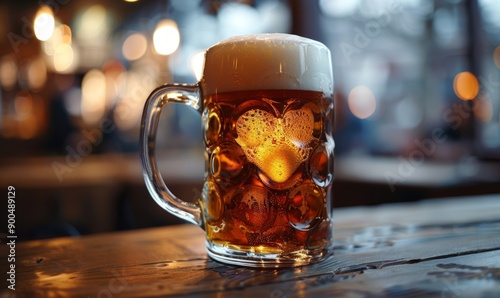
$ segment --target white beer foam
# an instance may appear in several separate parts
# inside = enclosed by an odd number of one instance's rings
[[[331,57],[329,49],[320,42],[294,35],[274,33],[268,34],[257,34],[232,37],[217,44],[208,49],[205,55],[204,75],[201,80],[203,91],[206,95],[223,92],[253,90],[286,89],[297,89],[323,92],[327,95],[333,94],[333,78],[331,66]]]

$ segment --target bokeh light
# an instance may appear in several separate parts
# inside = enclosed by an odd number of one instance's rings
[[[120,61],[116,60],[111,60],[106,63],[102,68],[102,70],[105,76],[106,86],[106,108],[110,108],[114,103],[120,96],[120,90],[125,88],[121,79],[122,75],[126,72],[126,68]]]
[[[72,29],[67,25],[58,23],[55,27],[54,32],[51,37],[51,38],[43,42],[43,51],[47,57],[47,60],[49,68],[59,73],[70,73],[78,67],[79,57],[77,50],[77,48],[72,45]]]
[[[97,4],[91,6],[85,10],[81,16],[76,22],[76,34],[78,39],[89,44],[100,44],[105,41],[108,36],[109,30],[109,23],[108,16],[106,10],[102,5]]]
[[[175,52],[179,46],[180,42],[180,36],[178,28],[176,23],[172,20],[162,20],[157,25],[153,35],[153,40],[154,48],[157,53],[161,55],[169,55]]]
[[[60,25],[56,25],[54,32],[50,38],[42,43],[42,48],[44,53],[48,56],[53,56],[55,53],[55,48],[62,43],[63,38],[62,37],[62,30]]]
[[[154,88],[160,84],[158,80],[161,71],[155,60],[142,59],[134,64],[133,67],[126,72],[124,72],[117,78],[117,82],[121,87],[121,91],[119,95],[119,99],[114,107],[113,114],[113,118],[118,128],[123,131],[136,131],[140,126],[140,122],[142,115],[144,104],[149,94]],[[161,114],[164,116],[168,114],[169,108]]]
[[[27,79],[30,90],[36,91],[41,90],[44,86],[46,82],[47,78],[47,68],[44,60],[40,57],[35,59],[30,62],[27,68]]]
[[[85,123],[90,124],[94,124],[98,122],[103,117],[105,113],[106,101],[106,79],[104,74],[100,70],[96,69],[92,69],[87,72],[84,77],[82,83],[82,92],[81,109],[82,117]]]
[[[455,94],[462,100],[470,100],[474,99],[477,95],[479,91],[479,83],[475,75],[469,72],[460,72],[455,76],[453,86]]]
[[[71,72],[74,68],[76,63],[75,62],[75,52],[71,45],[62,43],[62,44],[58,45],[55,51],[53,58],[53,62],[54,68],[57,72],[63,73],[67,73]]]
[[[18,68],[16,63],[14,59],[8,56],[3,58],[0,61],[0,83],[2,87],[6,90],[9,90],[13,88],[17,81],[18,72]]]
[[[368,87],[364,86],[357,86],[350,91],[348,98],[348,104],[349,108],[353,115],[360,119],[365,119],[371,116],[375,112],[376,106],[376,99],[372,91]]]
[[[123,44],[122,51],[124,58],[130,61],[138,60],[145,55],[147,48],[147,40],[143,33],[131,33],[125,40]]]
[[[54,16],[52,10],[49,6],[42,5],[39,9],[36,15],[33,23],[33,27],[36,38],[42,41],[48,40],[52,35],[54,31],[55,25],[55,21]]]
[[[72,33],[71,29],[68,25],[64,24],[62,24],[59,26],[61,42],[67,44],[72,44]]]
[[[144,95],[142,90],[137,87],[141,85],[140,75],[132,71],[124,75],[125,86],[125,90],[123,98],[118,102],[114,110],[114,115],[113,113],[114,120],[117,126],[121,130],[126,131],[138,126],[139,122],[141,107],[143,104],[143,100],[140,98]]]
[[[29,91],[25,90],[20,90],[16,95],[14,99],[14,104],[16,123],[16,136],[23,139],[30,139],[34,137],[37,133],[38,127],[36,118],[34,114],[35,110],[33,96]]]
[[[17,93],[15,98],[14,101],[14,106],[16,114],[17,119],[22,120],[26,119],[27,118],[32,114],[33,108],[33,99],[30,93],[26,90],[22,90]]]
[[[493,116],[493,106],[491,101],[488,97],[484,96],[482,96],[474,100],[474,106],[473,110],[474,112],[474,116],[479,120],[485,123],[487,123],[491,121]]]

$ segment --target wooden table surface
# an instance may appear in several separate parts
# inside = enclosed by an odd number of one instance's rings
[[[8,265],[6,257],[8,251],[5,245],[0,246],[2,272],[0,297],[8,297],[15,294],[19,297],[145,297],[153,296],[226,297],[328,297],[337,296],[362,297],[500,297],[500,194],[426,201],[370,207],[338,208],[334,213],[335,237],[335,254],[321,263],[303,267],[286,269],[255,269],[224,265],[209,259],[205,251],[203,230],[190,224],[107,234],[99,234],[77,238],[62,238],[16,243],[16,291],[7,290],[5,269]]]

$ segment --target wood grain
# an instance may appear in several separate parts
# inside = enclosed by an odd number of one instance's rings
[[[497,297],[500,292],[500,194],[454,199],[371,207],[339,209],[334,212],[335,232],[335,255],[323,262],[309,266],[287,269],[255,269],[223,265],[206,258],[203,230],[191,225],[183,225],[117,233],[95,235],[78,238],[62,238],[21,243],[16,246],[16,293],[18,297],[145,297],[149,296],[240,297],[329,297],[338,295],[357,297]],[[14,294],[2,284],[0,295]],[[6,268],[6,259],[2,258],[2,268]],[[1,255],[7,255],[3,245]]]

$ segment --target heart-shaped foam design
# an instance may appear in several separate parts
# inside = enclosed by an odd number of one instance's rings
[[[240,145],[249,161],[253,163],[273,181],[278,183],[282,183],[288,180],[293,174],[297,168],[308,156],[310,150],[307,146],[313,139],[314,117],[312,112],[306,105],[301,108],[296,110],[289,110],[281,117],[276,117],[272,114],[266,111],[259,109],[251,109],[242,114],[237,120],[236,127],[237,137],[236,142]]]

